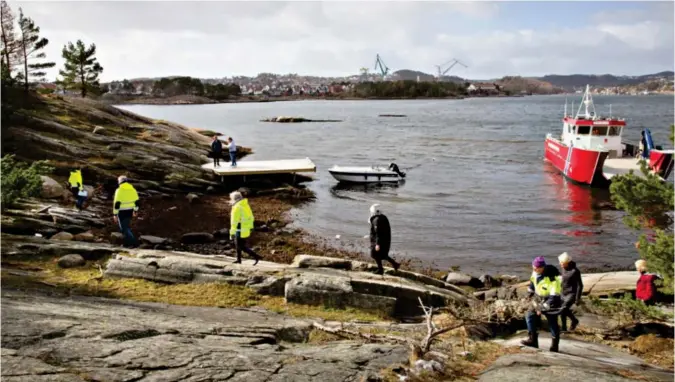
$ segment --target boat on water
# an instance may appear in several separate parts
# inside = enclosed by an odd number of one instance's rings
[[[405,178],[406,174],[400,170],[395,163],[391,163],[388,167],[378,166],[363,167],[351,166],[341,166],[335,165],[329,169],[329,173],[337,180],[344,183],[397,183]]]
[[[648,161],[649,169],[665,180],[673,170],[673,150],[664,150],[659,146],[655,146],[648,128],[643,130],[645,144],[641,153],[637,145],[622,142],[622,134],[627,127],[625,119],[612,117],[610,108],[610,117],[597,116],[589,86],[587,85],[582,101],[575,116],[568,115],[566,102],[563,120],[563,130],[561,135],[547,134],[544,145],[545,154],[544,159],[550,163],[567,178],[577,183],[594,187],[608,187],[613,176],[626,174],[631,170],[640,175],[640,161]]]

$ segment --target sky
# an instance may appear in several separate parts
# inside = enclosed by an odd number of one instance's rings
[[[58,65],[48,72],[48,80],[54,80],[63,64],[60,51],[67,42],[81,39],[87,44],[96,43],[98,60],[105,70],[100,77],[103,82],[130,78],[184,75],[202,78],[215,78],[257,74],[263,72],[327,76],[357,75],[363,66],[373,71],[377,53],[392,71],[406,68],[435,74],[436,66],[457,58],[468,67],[457,65],[447,74],[472,79],[491,79],[507,75],[538,76],[549,74],[594,74],[639,75],[674,69],[674,2],[545,1],[531,2],[474,2],[383,1],[281,2],[243,1],[239,2],[155,1],[7,1],[17,16],[19,6],[41,29],[41,34],[50,40],[45,52]]]

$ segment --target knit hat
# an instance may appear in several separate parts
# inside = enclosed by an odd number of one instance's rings
[[[370,208],[370,216],[368,220],[368,223],[370,223],[371,218],[377,214],[381,213],[379,204],[373,204]]]
[[[546,263],[544,257],[538,256],[540,257],[537,257],[533,260],[532,265],[533,267],[538,268],[546,266]]]
[[[565,264],[570,262],[572,259],[568,254],[567,252],[563,252],[562,254],[558,256],[559,263]]]
[[[232,204],[232,205],[243,199],[243,197],[241,193],[237,191],[233,191],[235,192],[230,193],[230,204]]]

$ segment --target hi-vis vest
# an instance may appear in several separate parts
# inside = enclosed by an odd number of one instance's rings
[[[556,296],[560,296],[562,291],[562,280],[561,276],[556,276],[553,282],[549,277],[543,277],[537,284],[537,274],[533,273],[530,280],[536,289],[534,291],[537,296],[542,297]]]
[[[70,172],[69,180],[68,181],[71,187],[79,187],[80,192],[83,188],[83,180],[82,175],[80,170],[74,170]]]
[[[137,211],[138,207],[136,206],[136,202],[139,198],[137,193],[134,187],[130,184],[125,182],[119,185],[119,186],[115,192],[113,206],[114,204],[113,212],[116,216],[120,210],[133,210]],[[119,201],[119,207],[117,204]]]
[[[232,206],[231,217],[230,236],[235,236],[238,232],[241,238],[246,238],[250,236],[251,231],[254,227],[254,217],[247,199],[243,199]]]

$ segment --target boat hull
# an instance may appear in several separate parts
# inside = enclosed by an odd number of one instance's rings
[[[334,178],[340,182],[349,183],[396,183],[400,181],[400,177],[394,173],[367,173],[349,172],[333,170],[329,170],[329,172]]]
[[[590,150],[563,145],[559,140],[549,137],[547,137],[544,144],[545,156],[543,157],[567,178],[579,184],[600,187],[607,187],[610,182],[603,174],[603,169],[604,163],[609,153],[608,151]]]

